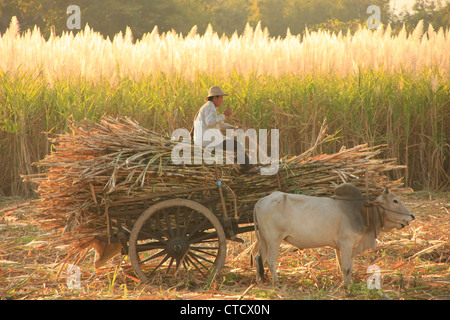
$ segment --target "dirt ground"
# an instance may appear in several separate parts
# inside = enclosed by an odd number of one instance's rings
[[[27,212],[26,207],[6,217],[0,212],[0,300],[65,299],[89,299],[98,300],[121,299],[211,299],[287,299],[332,300],[387,299],[450,300],[450,193],[417,192],[412,194],[399,196],[416,217],[405,229],[380,234],[376,249],[366,251],[355,258],[354,265],[353,283],[347,291],[342,288],[342,275],[337,271],[334,250],[330,248],[299,250],[284,243],[281,248],[278,269],[281,286],[273,289],[269,278],[262,286],[255,285],[255,269],[250,266],[250,252],[254,237],[253,232],[243,235],[244,243],[227,242],[228,253],[226,266],[214,284],[208,288],[190,277],[163,279],[155,279],[152,284],[144,285],[137,279],[126,256],[115,258],[94,274],[93,262],[94,252],[90,252],[80,266],[81,280],[79,289],[71,289],[68,283],[67,265],[60,265],[65,256],[64,248],[56,248],[46,240],[44,231],[27,222]],[[367,272],[369,267],[380,272],[380,289],[368,287],[368,279],[374,277],[375,273]],[[22,200],[14,199],[1,199],[0,209]]]

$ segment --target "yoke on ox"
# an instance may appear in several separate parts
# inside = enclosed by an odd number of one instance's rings
[[[358,188],[351,184],[342,184],[335,189],[335,195],[329,198],[290,194],[277,191],[259,200],[254,206],[254,221],[259,253],[256,258],[257,281],[261,282],[264,277],[264,269],[263,264],[266,259],[274,284],[278,283],[276,268],[279,247],[282,239],[301,249],[328,246],[335,248],[338,265],[343,275],[345,288],[350,284],[353,264],[353,257],[367,249],[374,248],[377,235],[382,231],[388,231],[394,228],[400,229],[406,226],[414,217],[394,193],[389,191],[387,187],[383,193],[373,201],[365,200]]]

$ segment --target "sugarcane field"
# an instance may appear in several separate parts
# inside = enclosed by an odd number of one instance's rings
[[[299,307],[292,301],[331,300],[450,300],[450,28],[449,1],[393,0],[327,2],[327,9],[307,0],[281,1],[137,1],[122,3],[114,1],[66,3],[49,0],[32,0],[25,2],[0,2],[0,300],[168,300],[177,304],[151,305],[153,310],[176,316],[214,317],[245,316],[275,317]]]

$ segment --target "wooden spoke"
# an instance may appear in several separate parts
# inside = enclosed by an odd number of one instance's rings
[[[216,255],[216,253],[211,253],[204,250],[199,249],[201,248],[195,247],[190,247],[191,252],[192,251],[195,251],[211,256],[215,257]],[[213,249],[217,250],[220,248],[212,247],[206,247],[208,248],[204,248],[209,250]]]
[[[136,252],[141,252],[150,250],[159,249],[163,249],[167,247],[167,244],[160,242],[150,242],[152,243],[138,244],[136,250],[138,251]]]
[[[162,250],[164,251],[161,251],[141,261],[141,263],[145,263],[146,262],[160,257],[164,255],[167,255],[167,251],[166,250]]]

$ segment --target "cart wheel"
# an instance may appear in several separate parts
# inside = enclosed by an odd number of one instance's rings
[[[181,271],[202,278],[210,283],[224,266],[226,255],[226,237],[221,224],[215,215],[208,209],[202,205],[191,200],[181,199],[173,199],[160,202],[152,206],[141,214],[133,226],[129,240],[129,255],[133,269],[141,281],[145,283],[157,274],[177,275]]]

